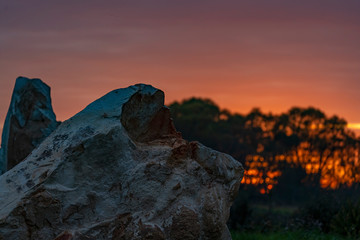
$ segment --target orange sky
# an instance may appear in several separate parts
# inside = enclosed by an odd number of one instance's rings
[[[358,110],[360,82],[360,0],[341,1],[329,0],[310,1],[260,0],[227,1],[201,0],[197,1],[181,0],[98,1],[88,0],[66,1],[15,0],[0,2],[0,125],[2,126],[9,104],[12,90],[16,77],[20,75],[33,78],[40,78],[51,86],[54,110],[59,120],[66,120],[94,100],[111,90],[141,82],[151,84],[165,91],[167,103],[194,96],[211,98],[222,107],[234,112],[247,113],[254,107],[259,107],[264,111],[277,113],[288,110],[292,106],[313,106],[325,111],[328,115],[337,114],[352,123],[360,123],[360,114]]]

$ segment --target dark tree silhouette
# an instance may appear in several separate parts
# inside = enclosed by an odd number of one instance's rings
[[[180,102],[174,102],[170,108],[175,125],[182,133],[185,139],[199,141],[208,146],[230,154],[235,158],[242,162],[246,170],[245,174],[244,183],[255,185],[264,192],[268,192],[277,184],[277,180],[287,168],[302,169],[308,174],[301,181],[303,183],[325,188],[329,187],[336,188],[345,185],[349,186],[355,182],[360,182],[360,163],[358,155],[359,141],[355,134],[346,128],[347,123],[344,119],[334,116],[328,118],[321,110],[311,107],[306,108],[294,107],[287,112],[279,115],[267,114],[262,113],[260,109],[256,108],[246,115],[233,114],[226,110],[220,109],[211,99],[191,98]],[[282,181],[289,181],[290,173],[278,179]]]

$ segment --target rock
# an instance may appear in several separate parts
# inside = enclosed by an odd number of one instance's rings
[[[164,105],[164,92],[147,85],[140,84],[124,89],[115,90],[92,103],[75,116],[64,122],[23,161],[0,177],[0,239],[58,239],[231,239],[226,223],[232,201],[237,193],[243,173],[241,164],[228,155],[210,149],[196,142],[186,142],[175,129],[169,116],[169,111]]]
[[[2,151],[0,159],[0,174],[12,168],[28,156],[34,148],[36,148],[50,133],[54,131],[59,124],[56,120],[56,117],[52,108],[50,94],[50,88],[39,79],[30,79],[23,77],[16,78],[16,83],[14,88],[10,105],[5,121],[2,136],[2,141],[1,145]]]
[[[2,175],[5,171],[6,167],[5,166],[5,160],[4,162],[3,157],[2,148],[0,148],[0,175]]]

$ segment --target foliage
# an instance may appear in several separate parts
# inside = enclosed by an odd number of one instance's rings
[[[248,194],[245,193],[247,192],[240,192],[234,202],[231,208],[231,214],[228,221],[228,225],[230,229],[237,229],[246,228],[249,224],[250,219],[253,211],[249,203],[249,198]]]
[[[313,192],[313,189],[309,189],[310,187],[304,184],[302,180],[306,178],[306,173],[304,169],[300,167],[293,167],[287,166],[281,166],[282,171],[282,175],[277,179],[278,183],[272,191],[272,200],[279,204],[286,205],[295,205],[301,202],[307,202],[309,195],[308,197],[309,192]]]
[[[220,109],[214,102],[208,99],[192,98],[180,102],[176,102],[170,105],[171,112],[176,128],[182,132],[184,138],[191,141],[196,140],[208,146],[230,154],[245,166],[245,178],[243,183],[258,186],[258,190],[267,193],[278,183],[278,179],[287,168],[301,168],[306,171],[306,175],[300,182],[317,187],[330,188],[334,189],[343,186],[350,186],[355,182],[360,182],[360,164],[358,153],[360,142],[356,137],[354,133],[346,129],[346,121],[336,116],[327,117],[321,110],[311,107],[305,108],[293,107],[288,112],[278,115],[266,114],[256,108],[246,115],[233,114],[224,109]],[[288,179],[282,178],[282,182]]]
[[[240,190],[240,191],[231,208],[231,212],[230,217],[228,223],[229,228],[233,230],[249,231],[262,232],[268,232],[276,230],[281,230],[287,228],[293,214],[297,209],[291,206],[278,205],[274,205],[268,204],[270,202],[265,202],[261,203],[258,200],[256,204],[254,196],[263,197],[270,197],[259,194],[254,187],[250,187],[245,191]]]
[[[235,201],[231,209],[231,213],[228,225],[231,230],[235,231],[248,239],[263,239],[267,235],[277,237],[281,235],[283,239],[285,233],[292,233],[288,236],[296,237],[295,239],[308,239],[304,237],[322,235],[321,240],[328,232],[328,236],[335,236],[334,233],[350,239],[360,239],[360,201],[349,201],[344,205],[344,198],[348,198],[343,191],[332,191],[320,190],[317,195],[313,197],[309,197],[306,204],[298,209],[296,206],[274,205],[269,201],[262,203],[254,203],[254,199],[250,199],[250,195],[255,196],[251,191],[241,191],[238,197]],[[355,195],[353,199],[359,199]],[[342,239],[340,237],[332,239]]]
[[[319,232],[315,231],[311,231],[299,230],[297,231],[283,231],[267,233],[255,232],[233,232],[231,233],[232,237],[233,240],[295,240],[299,239],[304,240],[344,240],[348,238],[343,237],[333,234],[326,234]]]
[[[338,200],[331,194],[324,192],[318,196],[309,199],[308,203],[304,207],[299,210],[298,217],[302,222],[300,227],[307,229],[312,229],[321,231],[325,232],[329,232],[331,228],[331,222],[333,217],[338,213],[340,208],[340,204]]]
[[[208,146],[231,155],[242,163],[245,169],[244,178],[240,187],[240,193],[232,208],[229,223],[229,228],[242,230],[238,239],[341,239],[323,233],[333,231],[343,235],[359,238],[360,214],[360,206],[354,205],[341,207],[340,203],[345,198],[353,198],[360,197],[355,188],[360,185],[360,161],[359,157],[360,139],[356,137],[354,133],[346,128],[347,122],[338,116],[326,116],[321,110],[311,107],[306,108],[294,107],[284,113],[276,115],[270,113],[266,114],[257,108],[244,115],[231,113],[225,109],[221,109],[210,99],[192,98],[180,102],[176,102],[170,105],[170,110],[176,127],[182,134],[185,139],[192,141],[196,140]],[[290,213],[293,206],[302,206],[296,214]],[[291,232],[282,232],[285,228]],[[265,236],[259,233],[270,233]],[[333,197],[336,190],[337,198]]]
[[[346,205],[344,205],[341,209],[333,218],[331,224],[332,230],[337,233],[346,236],[350,237],[353,239],[360,239],[360,201],[355,202],[349,201],[348,201]]]

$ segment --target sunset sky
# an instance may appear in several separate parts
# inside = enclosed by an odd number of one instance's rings
[[[88,0],[40,0],[2,0],[0,4],[0,123],[1,129],[6,115],[16,77],[21,76],[40,78],[52,88],[52,98],[54,110],[59,120],[65,120],[81,110],[88,104],[111,90],[139,83],[147,83],[163,90],[166,95],[166,103],[194,96],[211,98],[223,108],[227,108],[234,112],[247,113],[254,107],[259,107],[265,112],[281,113],[293,106],[307,107],[312,106],[319,108],[329,115],[336,114],[353,123],[360,123],[360,0],[335,0],[239,0],[235,1],[191,0],[133,0],[129,1],[113,0],[100,1]]]

